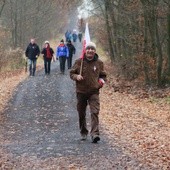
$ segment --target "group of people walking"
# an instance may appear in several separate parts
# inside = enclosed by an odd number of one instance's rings
[[[74,42],[76,42],[78,38],[79,42],[83,41],[82,40],[82,33],[80,30],[77,34],[77,32],[74,28],[73,32],[72,32],[68,30],[65,32],[65,38],[67,43],[70,39],[71,40]]]
[[[40,55],[40,52],[43,56],[44,62],[45,75],[49,75],[51,70],[51,64],[52,58],[55,62],[55,60],[59,60],[60,66],[60,71],[63,75],[65,71],[65,65],[67,60],[67,66],[69,70],[72,66],[72,60],[73,56],[76,52],[76,48],[75,47],[69,39],[65,45],[63,38],[60,42],[56,49],[56,56],[54,56],[54,51],[50,46],[50,45],[49,41],[45,41],[42,51],[40,51],[40,49],[38,45],[36,43],[34,38],[31,38],[30,42],[26,49],[25,54],[28,59],[29,70],[30,76],[35,76],[36,67],[37,59]]]
[[[87,43],[85,47],[85,52],[82,58],[78,58],[72,66],[72,55],[75,54],[76,48],[72,45],[71,40],[68,40],[67,44],[64,43],[64,40],[61,40],[59,45],[56,50],[56,59],[59,59],[60,63],[60,70],[62,74],[65,70],[65,63],[68,58],[68,67],[70,70],[70,78],[74,81],[76,85],[77,105],[77,110],[79,118],[79,127],[81,136],[81,140],[86,140],[89,132],[86,121],[86,115],[87,105],[89,105],[91,116],[91,125],[90,134],[92,143],[96,143],[100,141],[99,124],[99,113],[100,109],[99,92],[103,86],[106,80],[106,73],[104,69],[104,64],[99,58],[96,52],[96,44],[92,42]],[[40,50],[38,46],[35,42],[35,39],[31,39],[31,41],[27,48],[25,53],[29,60],[30,68],[29,66],[30,71],[30,75],[35,75],[37,57],[40,55]],[[54,52],[50,45],[49,41],[45,41],[45,45],[41,52],[44,58],[45,74],[50,74],[50,66],[51,62]]]

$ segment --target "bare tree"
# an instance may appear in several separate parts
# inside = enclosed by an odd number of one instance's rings
[[[0,18],[1,16],[1,15],[5,6],[6,2],[6,0],[2,0],[0,3]]]
[[[107,38],[108,44],[105,42],[103,43],[109,45],[110,55],[114,57],[115,60],[122,70],[122,72],[126,77],[131,78],[136,78],[143,75],[145,76],[145,82],[148,83],[157,82],[157,85],[161,86],[164,82],[165,77],[168,77],[166,72],[170,73],[170,44],[169,37],[170,31],[169,27],[170,19],[169,20],[170,13],[169,0],[138,0],[134,1],[128,0],[101,0],[99,1],[95,0],[91,0],[94,4],[94,8],[92,11],[93,15],[95,13],[97,17],[102,17],[105,21],[105,26],[108,36]],[[166,42],[166,37],[168,38]]]
[[[11,38],[12,45],[14,48],[19,47],[25,48],[24,47],[27,42],[31,37],[35,37],[40,44],[43,40],[47,38],[49,39],[53,37],[56,32],[66,25],[71,9],[73,8],[76,9],[74,7],[76,3],[81,2],[76,0],[75,0],[71,2],[67,0],[61,3],[59,0],[48,0],[50,1],[42,0],[35,0],[37,1],[31,0],[27,1],[23,0],[5,0],[5,6],[2,14],[6,24],[6,26],[11,32],[12,37]]]

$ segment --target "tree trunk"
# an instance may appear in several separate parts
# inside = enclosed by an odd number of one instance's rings
[[[108,1],[110,0],[106,0],[105,3],[105,12],[106,26],[107,31],[108,35],[109,48],[110,50],[111,60],[112,62],[115,61],[114,51],[113,48],[112,43],[113,45],[112,41],[113,37],[112,39],[112,35],[109,23],[109,10],[108,12],[109,6],[109,2]]]
[[[2,0],[2,4],[3,3],[0,10],[0,17],[1,17],[3,10],[5,6],[6,0]]]
[[[168,55],[168,76],[170,76],[170,4],[169,7],[169,11],[167,17],[167,27],[168,31],[167,29],[168,35],[168,41],[167,45]]]
[[[157,24],[155,25],[156,31],[156,40],[158,52],[157,67],[157,82],[158,86],[161,86],[162,84],[162,68],[163,60],[162,49],[161,45],[160,40],[158,29],[158,25]]]
[[[144,62],[144,66],[145,80],[145,84],[149,84],[150,82],[148,71],[149,65],[148,67],[147,58],[148,54],[147,56],[148,48],[148,29],[147,24],[148,26],[148,20],[146,12],[147,12],[144,7],[144,44],[143,55],[145,58]]]
[[[117,42],[116,44],[117,38],[117,25],[115,15],[115,7],[113,7],[113,4],[114,2],[110,0],[109,2],[108,0],[108,7],[109,13],[111,20],[111,29],[113,37],[112,46],[112,48],[114,53],[115,59],[117,55]]]

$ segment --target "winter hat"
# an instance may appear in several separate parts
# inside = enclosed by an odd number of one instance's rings
[[[88,42],[86,45],[86,49],[89,47],[93,47],[96,51],[96,44],[92,42]]]
[[[59,42],[63,42],[64,44],[64,40],[63,39]]]
[[[45,44],[49,44],[49,41],[45,41]]]

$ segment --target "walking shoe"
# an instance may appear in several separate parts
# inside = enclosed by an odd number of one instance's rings
[[[81,136],[81,140],[86,140],[87,139],[87,135],[86,134],[82,134]]]
[[[98,136],[92,136],[92,143],[98,143],[96,142],[100,141],[100,137]]]

